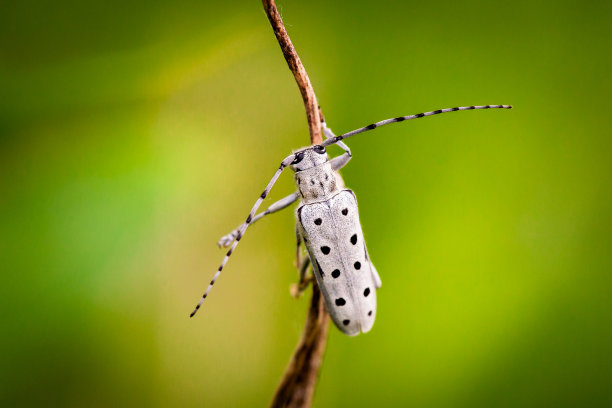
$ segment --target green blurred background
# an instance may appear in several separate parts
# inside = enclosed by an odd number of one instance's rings
[[[280,161],[290,150],[309,143],[302,101],[258,0],[234,2],[126,2],[28,1],[4,3],[0,15],[0,256],[4,282],[1,286],[0,401],[3,406],[267,406],[302,330],[309,296],[295,301],[287,290],[294,281],[294,215],[289,209],[250,229],[198,317],[187,317],[224,255],[215,242],[242,221]],[[309,1],[279,0],[279,8],[312,81],[330,126],[339,134],[389,117],[460,105],[513,103],[515,110],[462,112],[390,126],[350,139],[355,158],[342,173],[348,186],[356,191],[369,251],[383,279],[377,321],[371,333],[349,339],[332,326],[314,406],[507,407],[600,407],[612,405],[612,232],[611,49],[612,3],[565,1],[529,2]],[[293,191],[291,175],[285,174],[271,196],[271,201]]]

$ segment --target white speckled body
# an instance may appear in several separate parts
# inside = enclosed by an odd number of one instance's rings
[[[333,321],[340,330],[350,336],[369,331],[374,323],[376,312],[376,289],[380,287],[380,280],[368,256],[359,219],[356,200],[352,190],[344,189],[331,196],[326,196],[326,200],[301,205],[297,211],[299,231],[306,246],[313,266],[315,276],[325,300],[327,309]]]
[[[308,152],[306,163],[296,167],[295,178],[302,200],[297,210],[298,232],[307,249],[315,275],[325,301],[327,309],[333,321],[342,332],[350,336],[369,331],[374,323],[376,312],[376,289],[381,286],[380,279],[368,256],[360,223],[356,198],[351,190],[342,188],[341,178],[333,170],[330,161],[319,162],[324,158],[317,158],[315,152]],[[296,168],[307,167],[302,170]]]

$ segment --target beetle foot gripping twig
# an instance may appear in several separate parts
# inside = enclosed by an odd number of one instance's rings
[[[316,285],[315,280],[312,274],[308,274],[310,264],[310,260],[308,257],[304,257],[301,261],[298,268],[299,275],[299,279],[298,283],[292,284],[290,287],[290,293],[294,298],[298,298],[302,296],[303,292],[307,289],[310,284]]]

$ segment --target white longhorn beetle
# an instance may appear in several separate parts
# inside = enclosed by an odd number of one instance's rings
[[[298,258],[300,251],[300,244],[304,243],[309,256],[300,262],[300,288],[305,287],[308,262],[312,264],[315,277],[325,301],[326,307],[335,325],[344,333],[350,336],[369,331],[373,325],[376,313],[376,289],[381,288],[381,280],[368,255],[360,223],[356,198],[352,190],[344,188],[342,180],[337,172],[349,162],[352,156],[350,149],[341,141],[349,137],[384,125],[453,111],[496,108],[511,109],[511,105],[486,105],[443,109],[384,120],[336,137],[322,120],[325,139],[321,144],[304,148],[286,157],[251,210],[245,222],[229,234],[221,238],[218,245],[230,248],[191,316],[195,314],[208,294],[249,225],[269,214],[282,210],[301,198],[297,211],[296,231]],[[270,191],[282,172],[288,165],[293,169],[298,191],[274,203],[263,212],[256,215],[257,210]],[[329,160],[325,147],[336,144],[346,152]]]

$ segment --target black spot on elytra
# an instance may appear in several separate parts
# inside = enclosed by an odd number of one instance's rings
[[[346,208],[342,210],[342,214],[346,216],[348,213],[348,208]]]
[[[354,267],[357,271],[358,270],[361,268],[361,263],[357,261],[357,262],[354,263]]]
[[[367,126],[366,129],[371,130],[376,128],[378,126],[375,124],[371,124]]]
[[[416,118],[420,118],[425,116],[425,115],[424,113],[420,113],[414,116],[418,117]]]
[[[320,218],[318,218],[314,220],[315,225],[321,225],[322,223],[322,219]]]
[[[372,315],[372,311],[371,310],[368,312],[368,316],[371,316]]]
[[[406,120],[406,118],[402,116],[403,117],[398,117],[394,119],[394,121],[399,122]]]
[[[341,298],[337,298],[335,301],[336,306],[342,306],[346,304],[346,303],[345,299]]]
[[[435,111],[434,110],[434,114],[438,114],[442,113],[442,110],[440,109]]]
[[[347,326],[350,322],[350,320],[346,319],[342,321],[343,325]]]
[[[314,185],[315,183],[315,182],[312,178],[310,181],[311,185]]]
[[[370,289],[368,288],[367,287],[364,291],[364,297],[367,297],[370,293]]]
[[[330,247],[326,246],[323,246],[320,248],[323,254],[326,255],[330,253]]]
[[[351,238],[350,239],[350,243],[351,241],[352,245],[356,245],[357,241],[357,234],[353,234]]]
[[[327,174],[325,174],[325,180],[328,180],[329,179],[329,175]]]
[[[340,276],[340,272],[339,269],[335,269],[331,274],[334,279],[338,278]]]

